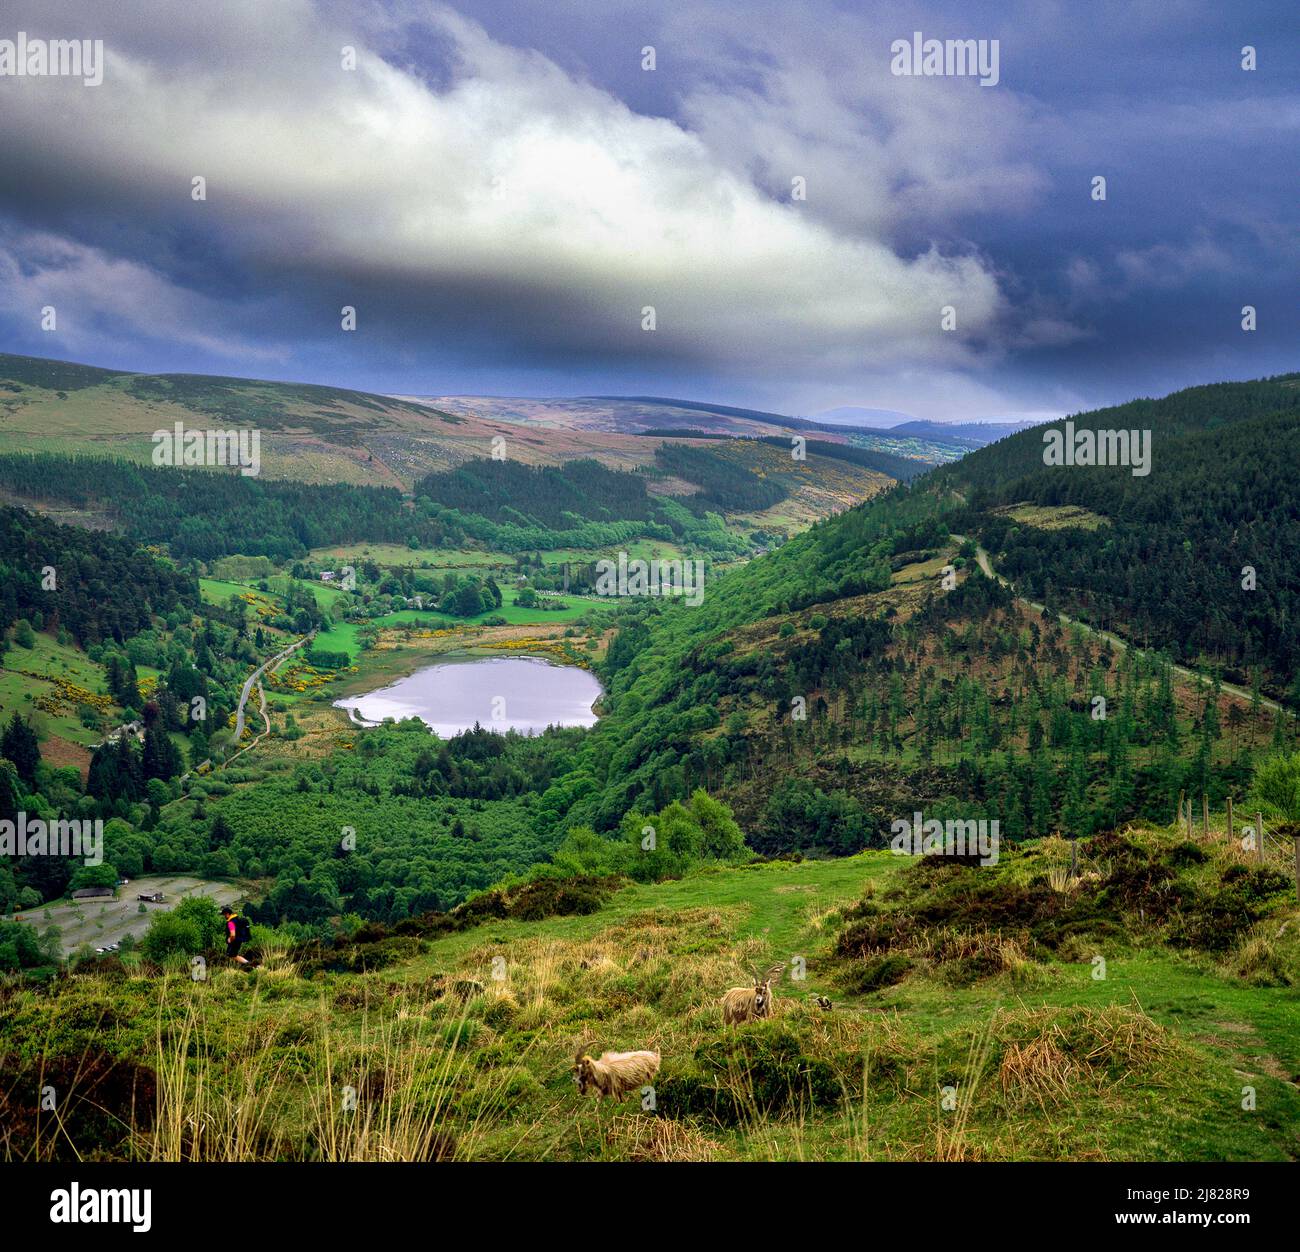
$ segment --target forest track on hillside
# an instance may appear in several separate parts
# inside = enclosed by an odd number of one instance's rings
[[[1016,594],[1017,600],[1041,614],[1046,606],[1019,595],[1011,581],[994,570],[988,552],[982,546],[976,545],[976,560],[982,572],[988,577],[993,578]],[[1134,646],[1112,632],[1099,629],[1061,613],[1056,613],[1061,622],[1070,625],[1077,626],[1086,633],[1096,636],[1123,650]],[[1193,682],[1213,682],[1213,677],[1174,663],[1172,667],[1174,672]],[[1250,692],[1233,685],[1221,683],[1221,691],[1250,704],[1254,698]],[[1261,695],[1259,699],[1261,706],[1279,712],[1285,711],[1280,704]],[[968,536],[953,534],[951,538],[959,545],[967,541]]]

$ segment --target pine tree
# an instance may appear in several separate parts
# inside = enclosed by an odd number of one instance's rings
[[[29,789],[35,787],[37,766],[40,760],[39,746],[35,734],[28,723],[15,712],[0,739],[0,755],[11,761],[19,777]]]
[[[1045,836],[1051,833],[1053,822],[1054,809],[1052,791],[1052,766],[1047,753],[1040,752],[1032,756],[1032,782],[1030,800],[1030,814],[1032,830],[1036,836]]]
[[[1087,798],[1088,785],[1087,760],[1082,743],[1083,738],[1076,723],[1068,755],[1066,783],[1063,805],[1063,823],[1069,837],[1078,838],[1089,834],[1091,830],[1091,815],[1088,809]]]
[[[1117,825],[1132,814],[1135,796],[1134,778],[1127,745],[1121,742],[1111,774],[1109,803],[1110,825]]]
[[[0,818],[12,820],[17,812],[20,804],[20,789],[18,774],[11,761],[0,758]]]
[[[180,771],[182,763],[177,747],[166,733],[151,727],[145,732],[141,765],[144,780],[156,779],[167,781],[176,776]]]

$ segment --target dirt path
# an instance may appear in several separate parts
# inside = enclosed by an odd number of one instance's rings
[[[231,764],[239,757],[255,748],[271,731],[271,726],[264,687],[260,680],[256,685],[260,701],[260,713],[264,723],[264,730],[256,735],[253,740],[231,756],[225,763],[227,765]]]
[[[1127,650],[1131,645],[1115,634],[1089,626],[1062,613],[1058,613],[1059,620],[1065,624],[1077,626],[1086,633],[1105,640],[1120,649]],[[988,577],[993,578],[1014,592],[1015,588],[1009,579],[995,572],[987,551],[983,547],[976,545],[976,560],[982,572]],[[1209,676],[1174,663],[1172,670],[1192,682],[1213,681]],[[1250,692],[1226,683],[1221,683],[1221,691],[1250,704],[1253,698]],[[1281,704],[1260,696],[1261,706],[1280,712],[1284,711]],[[1041,613],[1045,606],[1017,595],[1017,599],[1032,609]],[[954,534],[950,537],[959,545],[967,541],[967,536]]]

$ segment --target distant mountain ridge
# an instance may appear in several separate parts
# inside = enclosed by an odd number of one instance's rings
[[[579,402],[562,402],[541,421],[504,403],[436,405],[423,398],[391,396],[326,385],[207,375],[133,373],[50,359],[0,353],[0,453],[112,456],[139,464],[150,463],[154,431],[172,429],[177,422],[188,428],[252,428],[259,433],[263,478],[399,488],[408,493],[419,479],[489,456],[503,438],[513,459],[529,465],[557,465],[594,458],[610,469],[637,470],[653,466],[658,441],[644,438],[637,424],[590,420]],[[913,466],[840,460],[835,471],[834,507],[843,507],[875,491],[874,470],[906,478]],[[783,429],[772,422],[719,416],[720,434],[765,437]],[[686,421],[664,422],[665,408],[655,408],[645,426],[688,426]]]
[[[477,404],[452,409],[421,401],[335,387],[207,375],[125,373],[54,360],[0,354],[0,488],[25,507],[74,510],[103,524],[126,524],[148,542],[165,542],[170,528],[187,516],[194,534],[187,531],[187,550],[222,556],[233,542],[241,552],[282,555],[298,547],[307,533],[302,517],[331,512],[324,501],[295,490],[302,483],[316,488],[387,488],[393,500],[347,495],[350,511],[312,532],[333,541],[348,534],[348,525],[369,527],[366,536],[379,542],[401,541],[411,536],[399,516],[377,521],[377,512],[396,507],[395,488],[409,499],[463,467],[488,463],[502,445],[513,467],[568,467],[585,474],[592,461],[607,474],[618,470],[629,487],[649,481],[658,500],[654,525],[668,525],[660,515],[681,509],[684,527],[692,514],[712,508],[744,516],[750,529],[781,536],[868,498],[893,480],[908,480],[927,466],[918,459],[852,445],[844,439],[808,438],[805,458],[792,459],[789,433],[770,423],[719,416],[727,424],[709,451],[688,442],[696,432],[648,438],[632,423],[625,430],[567,412],[567,401],[549,421],[529,420],[529,414],[485,412]],[[154,434],[180,426],[194,431],[239,429],[257,434],[261,474],[242,479],[242,495],[221,495],[214,481],[209,492],[221,521],[193,517],[194,508],[169,498],[174,479],[138,476],[142,467],[153,465]],[[275,522],[247,533],[232,521],[244,501],[275,513]],[[618,516],[618,506],[587,522],[609,524],[638,519]],[[121,507],[122,500],[153,502],[144,516]],[[527,490],[514,523],[529,526]],[[546,527],[536,527],[529,546],[540,546]],[[674,410],[647,407],[659,423]],[[213,467],[193,466],[193,473],[204,479]],[[220,492],[241,491],[224,481]]]
[[[1034,427],[1037,423],[1025,421],[947,423],[916,419],[891,428],[889,433],[897,435],[908,434],[931,439],[952,441],[982,447],[1006,437]]]
[[[901,411],[858,406],[841,406],[813,414],[811,420],[827,425],[865,427],[871,429],[888,430],[914,420],[914,415]]]
[[[832,442],[849,442],[884,453],[909,456],[926,464],[938,464],[1033,425],[1027,421],[949,423],[915,418],[901,411],[844,407],[806,418],[739,406],[648,395],[591,395],[570,397],[402,396],[454,412],[472,413],[543,428],[565,428],[641,434],[670,429],[682,436],[691,429],[704,434],[763,436],[785,431],[812,432]],[[920,441],[908,449],[907,441]]]

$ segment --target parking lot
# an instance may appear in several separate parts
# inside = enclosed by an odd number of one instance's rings
[[[65,956],[87,944],[92,950],[121,942],[128,934],[138,938],[147,931],[152,913],[168,911],[187,896],[207,896],[220,905],[236,902],[241,896],[239,888],[230,883],[180,875],[154,875],[131,880],[127,885],[118,887],[116,897],[59,903],[21,912],[14,919],[34,925],[43,931],[51,922],[59,929],[62,952]],[[161,903],[142,903],[136,896],[161,892],[165,899]]]

